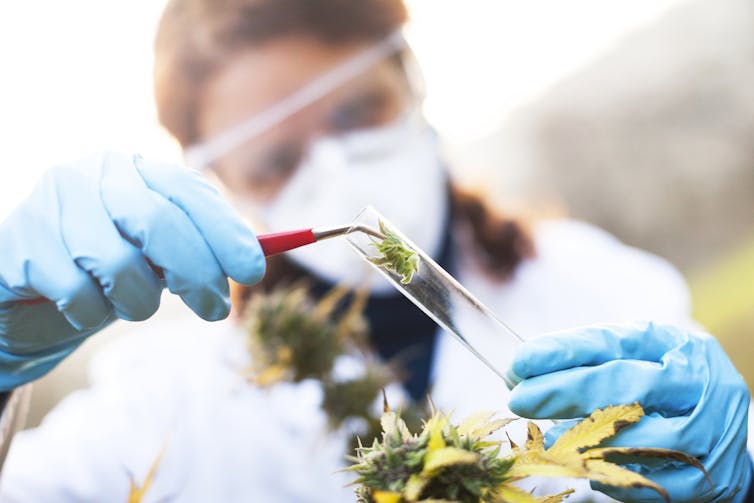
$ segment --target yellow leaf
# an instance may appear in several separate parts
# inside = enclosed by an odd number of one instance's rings
[[[565,499],[575,492],[574,489],[569,489],[559,493],[555,495],[547,496],[540,499],[541,503],[561,503]]]
[[[534,422],[529,422],[527,426],[528,428],[527,436],[527,440],[525,445],[527,450],[544,450],[544,438],[542,433],[538,426]]]
[[[502,503],[528,503],[532,502],[541,503],[560,503],[570,495],[574,493],[574,489],[568,489],[557,494],[546,496],[536,496],[516,486],[506,483],[495,489],[494,494],[499,497]]]
[[[470,431],[468,435],[473,438],[479,439],[484,438],[501,429],[507,425],[511,422],[515,420],[514,418],[504,418],[490,421],[477,427]]]
[[[281,364],[287,364],[291,363],[293,356],[293,351],[291,347],[287,346],[283,346],[277,349],[277,358]]]
[[[354,297],[349,306],[346,312],[337,323],[336,332],[340,340],[344,339],[353,334],[353,327],[364,322],[364,311],[369,299],[370,289],[364,287],[368,285],[362,285],[362,287],[355,291]]]
[[[349,293],[350,289],[342,285],[338,285],[330,290],[316,305],[312,313],[313,317],[320,320],[326,320],[335,310],[341,300]],[[306,291],[304,291],[304,292],[306,296]]]
[[[558,457],[550,456],[547,451],[537,450],[523,451],[518,454],[512,467],[507,473],[508,476],[516,478],[523,478],[533,476],[581,478],[586,475],[583,462],[577,455],[565,455]]]
[[[670,501],[668,494],[662,487],[637,473],[617,465],[600,460],[590,460],[586,462],[587,476],[588,479],[610,486],[632,488],[643,487],[652,489],[658,493],[668,502]]]
[[[260,386],[269,386],[278,382],[284,379],[288,371],[287,367],[283,365],[271,365],[257,375],[254,379],[255,383]]]
[[[483,438],[490,435],[516,419],[517,418],[508,418],[493,420],[494,412],[484,411],[473,415],[461,421],[457,428],[458,433],[462,436],[466,435],[475,438]]]
[[[446,447],[427,452],[424,462],[423,474],[431,475],[443,468],[450,466],[476,463],[480,458],[479,454],[459,448],[451,447]]]
[[[156,473],[159,467],[167,445],[167,443],[165,443],[154,460],[145,478],[143,485],[140,488],[136,483],[132,476],[130,482],[130,491],[128,499],[128,503],[140,503],[143,499],[150,488]]]
[[[372,497],[376,503],[399,503],[402,501],[402,497],[400,493],[385,491],[381,491],[377,490],[372,493]]]
[[[519,465],[514,465],[506,475],[516,479],[520,479],[535,476],[545,477],[582,478],[586,477],[586,471],[578,468],[569,466],[544,462],[538,463],[533,462]]]
[[[417,501],[430,479],[417,474],[412,474],[409,478],[403,491],[403,495],[407,501],[412,502]]]
[[[495,413],[491,411],[481,411],[464,419],[459,423],[457,428],[459,435],[465,435],[474,429],[488,422],[493,417]]]
[[[430,436],[427,448],[428,448],[428,454],[436,450],[445,448],[446,445],[443,434],[444,429],[447,423],[447,418],[442,416],[434,415],[428,422],[426,428],[429,432]]]
[[[582,454],[582,458],[588,460],[605,460],[606,457],[611,456],[638,457],[647,457],[674,460],[693,466],[702,471],[706,478],[710,480],[705,468],[696,458],[682,452],[678,451],[661,448],[621,447],[608,447],[604,448],[597,448],[588,450]]]
[[[505,484],[495,489],[495,494],[501,499],[503,503],[539,503],[541,500],[529,493],[517,487],[507,484]]]
[[[640,405],[637,403],[632,405],[611,406],[597,410],[588,417],[564,433],[550,448],[547,452],[554,455],[577,452],[583,449],[598,445],[604,440],[613,436],[624,427],[639,421],[644,414]]]

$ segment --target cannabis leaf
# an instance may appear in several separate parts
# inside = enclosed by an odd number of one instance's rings
[[[299,382],[309,378],[321,379],[331,373],[336,357],[345,351],[343,331],[348,336],[357,337],[366,325],[361,316],[349,318],[349,326],[341,326],[334,312],[347,290],[336,288],[318,302],[314,302],[309,294],[308,285],[301,283],[288,288],[280,288],[270,293],[253,296],[247,305],[242,316],[242,326],[248,334],[247,342],[252,358],[251,380],[261,386],[268,386],[281,381]]]
[[[380,242],[372,240],[380,255],[379,257],[368,259],[373,263],[383,268],[394,272],[402,276],[401,283],[406,284],[410,283],[419,265],[419,258],[417,253],[409,248],[399,236],[394,232],[387,228],[383,221],[379,221],[379,229],[381,234],[385,236]]]
[[[299,382],[309,378],[318,381],[323,393],[321,408],[327,415],[329,427],[334,430],[346,425],[347,432],[355,435],[349,453],[356,447],[356,434],[371,440],[380,436],[382,429],[379,413],[374,412],[373,406],[382,390],[392,383],[400,382],[400,368],[397,362],[382,363],[368,342],[369,325],[363,313],[369,297],[368,289],[353,290],[340,286],[334,287],[318,300],[314,298],[307,283],[300,282],[280,287],[268,292],[255,292],[242,312],[241,327],[245,329],[247,345],[252,363],[245,373],[248,380],[257,386],[268,387],[280,382]],[[335,373],[335,362],[342,356],[363,362],[364,370],[360,375],[345,379]],[[402,421],[417,427],[428,414],[420,405],[409,405],[404,409]]]
[[[545,449],[542,431],[530,421],[524,448],[511,441],[511,454],[500,456],[500,443],[486,440],[488,436],[506,425],[510,420],[494,419],[493,413],[483,412],[470,417],[457,426],[451,424],[448,416],[436,413],[418,433],[412,434],[396,413],[388,412],[383,418],[383,441],[375,441],[371,447],[360,447],[354,460],[356,464],[347,469],[358,474],[357,500],[362,503],[559,503],[573,493],[572,489],[550,496],[538,496],[520,489],[514,483],[531,476],[582,478],[613,486],[653,489],[668,501],[668,493],[656,483],[614,462],[622,457],[634,464],[639,457],[656,457],[684,462],[706,472],[697,460],[681,452],[651,448],[595,447],[624,428],[639,421],[644,414],[640,404],[609,407],[597,411],[563,434],[550,449]]]
[[[624,428],[639,421],[644,414],[642,407],[637,403],[631,405],[612,406],[594,412],[588,417],[567,431],[547,450],[543,449],[541,430],[533,423],[529,423],[529,433],[525,450],[514,447],[516,462],[508,474],[517,479],[533,476],[578,477],[616,487],[648,488],[654,490],[669,502],[669,495],[662,487],[643,476],[611,461],[629,457],[633,463],[637,462],[637,458],[648,457],[670,459],[688,464],[701,470],[709,480],[708,476],[704,468],[698,460],[681,452],[656,448],[633,448],[623,447],[593,448],[605,440],[612,437]]]
[[[620,430],[631,424],[638,422],[644,414],[643,409],[637,404],[630,406],[617,406],[595,411],[588,417],[561,435],[547,452],[554,455],[559,453],[576,452],[586,448],[596,446],[604,440],[616,435]]]

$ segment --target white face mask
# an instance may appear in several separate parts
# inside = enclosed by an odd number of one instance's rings
[[[313,143],[308,156],[276,198],[262,209],[262,218],[272,232],[308,227],[326,227],[350,224],[364,206],[371,205],[410,239],[432,257],[439,252],[448,211],[447,190],[447,174],[442,165],[435,133],[418,114],[410,114],[385,127],[361,131],[336,138],[323,138]],[[288,252],[288,257],[321,279],[356,287],[368,286],[373,293],[389,292],[393,288],[381,277],[377,277],[370,266],[351,249],[345,239],[336,238]]]

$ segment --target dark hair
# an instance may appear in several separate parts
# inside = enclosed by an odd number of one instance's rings
[[[159,119],[184,147],[198,141],[197,118],[201,92],[208,81],[238,50],[292,34],[304,34],[332,44],[382,39],[407,21],[407,11],[402,0],[170,0],[159,23],[155,46],[154,82]],[[508,277],[522,260],[534,255],[534,246],[528,233],[520,223],[496,214],[477,196],[450,187],[453,221],[468,226],[476,244],[478,258],[487,272],[502,279]],[[272,261],[265,284],[275,283],[288,276],[286,261]]]

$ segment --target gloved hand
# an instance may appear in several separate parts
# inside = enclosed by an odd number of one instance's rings
[[[556,333],[532,339],[520,346],[511,367],[512,373],[524,379],[512,389],[509,407],[523,417],[561,419],[585,417],[594,410],[610,405],[640,403],[648,414],[639,423],[621,431],[606,445],[656,447],[679,450],[698,458],[706,468],[713,483],[712,487],[697,468],[679,464],[666,464],[641,472],[666,489],[674,502],[744,501],[752,481],[752,464],[746,449],[749,392],[742,378],[714,338],[704,333],[690,332],[680,328],[649,323],[621,326],[597,326]],[[622,501],[662,501],[658,494],[645,489],[619,489],[593,484],[594,488]],[[573,424],[569,421],[554,426],[546,435],[548,445]]]
[[[56,167],[48,171],[30,195],[0,226],[0,389],[9,389],[45,374],[89,336],[117,318],[136,321],[147,319],[158,309],[163,283],[199,316],[209,321],[227,317],[230,307],[227,277],[244,284],[256,283],[264,274],[265,260],[257,239],[233,210],[198,173],[179,166],[151,163],[134,156],[106,153],[75,163]],[[29,305],[20,301],[42,297],[53,301]],[[156,268],[164,274],[164,283],[158,275]]]

